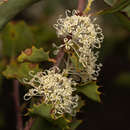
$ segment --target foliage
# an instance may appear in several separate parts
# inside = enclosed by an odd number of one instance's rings
[[[101,102],[100,95],[102,93],[98,92],[99,85],[98,87],[96,84],[96,82],[91,82],[93,83],[84,84],[86,85],[79,86],[78,91],[82,93],[89,98],[95,101],[100,102]]]
[[[24,81],[25,78],[31,80],[33,76],[29,75],[33,70],[34,74],[45,70],[43,68],[47,69],[58,61],[55,59],[50,58],[50,55],[53,55],[53,50],[52,43],[57,39],[55,31],[49,27],[50,21],[48,20],[55,11],[59,2],[63,6],[66,1],[58,1],[54,2],[56,6],[53,7],[52,0],[45,2],[49,5],[50,4],[49,8],[45,7],[43,10],[46,14],[43,18],[41,23],[29,24],[29,22],[25,20],[13,20],[6,25],[2,30],[0,34],[1,39],[2,43],[2,47],[0,57],[1,58],[0,63],[0,95],[2,90],[2,88],[5,81],[14,80],[14,79],[18,80],[21,84],[25,86],[25,90],[28,89],[28,85]],[[45,128],[48,130],[74,130],[78,128],[82,121],[75,116],[69,115],[68,113],[64,113],[60,118],[56,119],[53,114],[53,110],[54,108],[53,104],[48,103],[47,105],[44,101],[44,94],[43,97],[34,97],[30,100],[28,104],[24,104],[22,100],[23,105],[23,109],[27,109],[28,118],[33,117],[34,121],[32,125],[31,130],[42,130]],[[95,80],[86,81],[87,74],[81,72],[84,72],[84,67],[79,60],[77,55],[75,54],[73,49],[67,50],[63,49],[64,53],[63,61],[66,61],[60,67],[62,71],[66,68],[68,72],[64,74],[67,78],[71,78],[78,81],[76,88],[75,94],[79,95],[78,105],[76,109],[75,108],[76,113],[80,113],[85,105],[85,101],[89,99],[98,103],[101,103],[101,92],[98,91],[100,87]],[[104,15],[102,16],[112,15],[117,17],[123,26],[124,25],[130,31],[130,0],[103,0],[109,6],[107,8],[95,13],[94,15]],[[130,84],[129,80],[130,76],[129,72],[127,73],[123,73],[117,77],[116,82],[117,85],[125,86],[129,86]],[[105,50],[108,54],[114,50],[114,45],[115,41],[113,39],[111,42],[108,36],[107,42],[108,44],[103,46],[109,46]],[[56,44],[63,44],[63,37],[58,40]],[[11,16],[4,23],[0,24],[0,28],[10,19],[13,17]],[[0,126],[6,124],[1,121]],[[70,6],[68,2],[65,6]],[[1,8],[6,8],[3,4]],[[74,69],[74,74],[70,72]],[[118,38],[118,42],[122,38]],[[10,83],[9,87],[13,85]],[[33,0],[34,2],[39,0]],[[11,2],[6,5],[8,6]],[[29,5],[28,1],[26,4]],[[85,99],[81,97],[86,97]],[[3,115],[0,117],[3,118]],[[1,11],[0,16],[1,18]],[[12,15],[16,14],[11,14]],[[5,119],[0,119],[1,120]]]

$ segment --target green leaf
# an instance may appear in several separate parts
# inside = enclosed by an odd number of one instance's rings
[[[26,78],[30,79],[31,78],[29,74],[30,70],[31,71],[37,72],[41,70],[38,65],[39,64],[34,64],[26,62],[24,63],[19,64],[14,61],[13,61],[9,64],[11,65],[8,65],[6,69],[3,73],[3,75],[7,78],[14,78],[18,79],[21,83],[25,83],[23,81],[24,78]]]
[[[90,83],[89,83],[83,86],[79,86],[77,90],[77,91],[82,93],[88,97],[89,98],[97,102],[101,102],[100,97],[100,91],[99,93],[97,89],[100,87],[96,85],[96,82],[92,82]]]
[[[36,105],[34,104],[32,108],[28,109],[28,110],[30,114],[30,115],[35,116],[41,117],[45,119],[55,126],[59,127],[61,129],[69,129],[73,126],[74,128],[74,125],[76,126],[75,127],[78,125],[76,120],[76,122],[75,122],[76,124],[75,125],[74,122],[73,120],[72,122],[72,117],[70,115],[63,117],[61,117],[57,119],[56,120],[52,119],[52,109],[53,111],[52,105],[50,105],[42,103],[43,104]]]
[[[43,104],[35,105],[35,103],[31,109],[29,109],[29,113],[32,115],[36,115],[47,119],[51,119],[52,105],[50,105],[42,103]]]
[[[128,0],[122,0],[115,2],[117,3],[114,2],[113,4],[113,1],[105,0],[105,2],[111,6],[112,6],[112,7],[102,10],[96,13],[99,15],[108,14],[114,13],[120,11],[126,7],[130,4],[130,1]]]
[[[5,68],[6,66],[6,60],[1,60],[0,63],[0,75],[1,73]]]
[[[18,56],[18,61],[21,62],[27,61],[34,62],[41,62],[49,59],[49,55],[47,51],[46,53],[42,48],[38,49],[34,47],[31,47],[33,48],[27,49],[21,53],[19,57]]]
[[[115,4],[118,0],[105,0],[103,1],[109,5],[111,5],[111,6]]]
[[[79,97],[78,106],[76,109],[77,112],[79,112],[81,108],[85,105],[85,101],[83,100]]]
[[[36,42],[35,46],[38,48],[41,47],[45,50],[50,50],[51,47],[52,49],[52,44],[56,39],[57,38],[56,35],[55,31],[52,27],[48,27],[51,25],[46,24],[48,25],[44,24],[38,24],[40,25],[31,26],[31,29],[34,35],[34,37]]]
[[[60,129],[54,126],[52,125],[54,124],[52,124],[48,121],[40,117],[39,117],[37,118],[36,118],[32,126],[31,130],[45,130],[43,129],[48,130],[60,130]]]
[[[57,119],[56,120],[52,119],[52,109],[53,111],[52,105],[47,105],[49,104],[40,103],[42,104],[36,105],[34,104],[32,108],[28,109],[28,110],[30,114],[30,115],[35,116],[39,116],[47,120],[52,124],[56,126],[57,126],[62,129],[63,128],[67,128],[68,123],[70,123],[70,120],[69,120],[65,118],[61,117]]]
[[[56,120],[53,120],[52,123],[62,129],[69,129],[68,123],[69,124],[71,120],[68,120],[63,117],[60,118]]]
[[[74,130],[80,125],[82,121],[80,120],[76,120],[74,117],[72,121],[72,116],[70,120],[69,118],[69,120],[64,117],[65,118],[62,117],[58,119],[52,122],[54,123],[52,124],[56,125],[63,130]]]
[[[129,18],[124,15],[123,13],[118,12],[116,13],[115,14],[115,15],[124,27],[129,31],[130,31],[130,22]]]
[[[122,11],[126,13],[129,18],[130,16],[130,3],[127,7],[122,10]]]
[[[33,35],[33,34],[27,24],[26,24],[22,21],[18,22],[12,22],[8,23],[6,27],[3,30],[1,34],[2,41],[3,43],[2,48],[3,46],[2,52],[4,56],[11,57],[15,57],[23,50],[32,46],[34,42]]]
[[[80,120],[73,120],[69,125],[70,129],[72,130],[76,130],[76,128],[83,122]]]
[[[82,70],[83,68],[82,64],[78,62],[80,61],[79,60],[78,57],[73,54],[72,54],[70,58],[71,58],[71,61],[74,67],[78,70]]]

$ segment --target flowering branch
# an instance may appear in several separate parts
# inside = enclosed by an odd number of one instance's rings
[[[25,8],[31,5],[36,2],[41,1],[39,0],[8,0],[8,1],[0,5],[0,31],[2,29],[5,24],[20,12]]]
[[[14,91],[13,95],[14,97],[14,101],[16,113],[16,118],[17,122],[16,129],[19,130],[23,130],[23,123],[21,114],[20,109],[19,96],[19,84],[17,80],[14,80],[13,83],[13,87]]]
[[[62,47],[59,51],[57,55],[55,61],[56,59],[56,63],[53,65],[58,66],[59,66],[62,60],[62,58],[63,58],[65,53],[64,52],[64,47]],[[78,9],[80,13],[81,12],[84,10],[85,0],[78,0],[78,6],[77,11]]]

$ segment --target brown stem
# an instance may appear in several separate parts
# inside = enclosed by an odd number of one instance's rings
[[[30,118],[25,127],[24,130],[30,130],[33,124],[34,120],[35,119]]]
[[[54,66],[59,66],[61,62],[63,57],[64,57],[65,52],[64,51],[64,47],[62,47],[59,51],[56,57],[56,64],[55,62]]]
[[[14,90],[13,94],[15,107],[16,114],[16,118],[17,122],[16,127],[17,130],[23,130],[23,123],[21,114],[20,109],[19,96],[19,82],[16,80],[14,80],[13,83],[13,90],[14,88],[13,92]]]
[[[80,12],[80,13],[84,10],[85,4],[85,0],[78,0],[78,8],[77,8]]]

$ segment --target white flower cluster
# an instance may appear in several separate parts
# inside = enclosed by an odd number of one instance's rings
[[[34,88],[29,89],[29,92],[25,94],[24,98],[25,100],[29,100],[32,96],[43,96],[44,102],[46,104],[52,104],[53,106],[54,111],[53,112],[54,117],[57,118],[65,113],[68,113],[72,115],[74,114],[74,110],[78,105],[78,99],[79,99],[78,95],[73,96],[72,93],[77,89],[71,86],[75,86],[77,84],[70,78],[68,78],[64,76],[64,73],[60,73],[60,70],[56,67],[54,67],[50,69],[43,72],[37,72],[35,75],[32,71],[29,73],[32,77],[32,79],[28,81],[27,79],[24,79],[24,83],[28,84],[29,85]]]
[[[96,48],[96,49],[101,47],[101,42],[103,41],[104,37],[102,31],[102,30],[98,25],[93,22],[95,21],[90,19],[92,18],[89,16],[79,16],[78,14],[79,12],[75,10],[74,10],[72,12],[68,10],[66,12],[66,16],[65,18],[61,18],[61,17],[57,20],[57,24],[54,25],[55,30],[56,29],[58,37],[64,39],[64,44],[58,47],[60,48],[64,46],[66,50],[70,50],[71,49],[75,52],[79,59],[79,61],[83,66],[88,75],[87,79],[90,80],[96,80],[96,76],[97,76],[100,69],[101,64],[97,64],[98,52],[94,53],[94,48]]]

